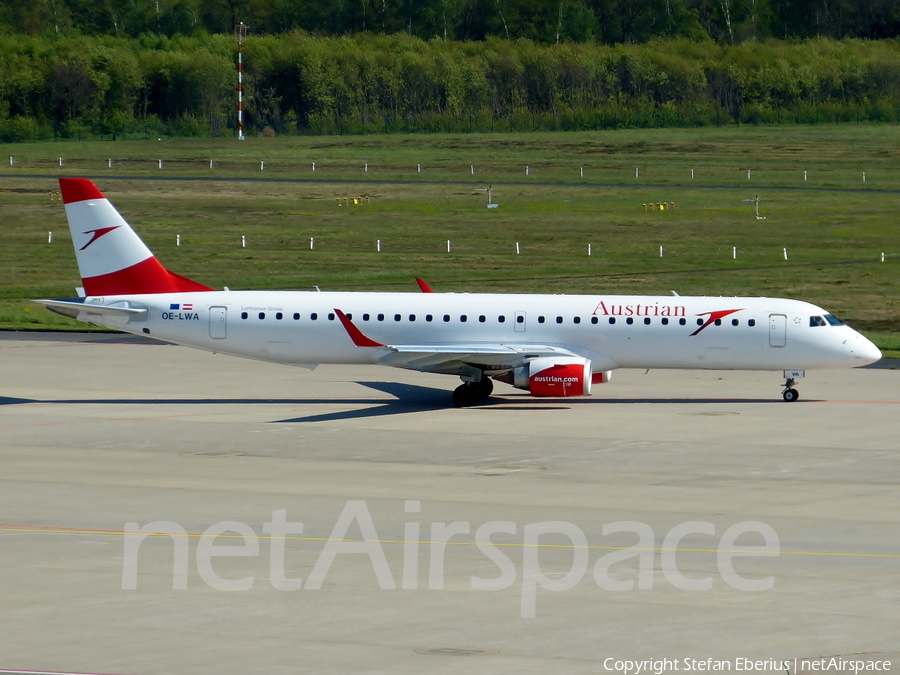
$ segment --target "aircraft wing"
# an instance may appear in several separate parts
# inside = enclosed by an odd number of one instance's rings
[[[537,358],[549,356],[578,356],[564,347],[541,344],[519,343],[441,343],[389,345],[375,341],[363,334],[341,310],[334,309],[351,339],[357,347],[371,348],[375,351],[373,355],[376,362],[386,365],[431,372],[454,372],[463,366],[475,366],[487,370],[506,370]]]

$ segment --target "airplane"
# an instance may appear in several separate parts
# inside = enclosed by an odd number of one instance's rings
[[[875,363],[882,355],[874,344],[821,307],[800,300],[756,297],[720,297],[435,293],[421,280],[419,293],[216,290],[165,269],[126,221],[89,179],[60,177],[59,183],[83,285],[82,297],[34,300],[51,310],[85,322],[212,352],[312,368],[319,364],[377,364],[424,372],[456,375],[462,380],[450,399],[455,407],[470,406],[492,394],[495,380],[539,397],[566,397],[591,395],[592,386],[608,382],[618,368],[784,371],[783,400],[791,403],[800,397],[795,386],[807,369],[846,368]]]

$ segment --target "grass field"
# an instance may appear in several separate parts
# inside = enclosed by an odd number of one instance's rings
[[[416,290],[413,277],[424,276],[437,290],[572,293],[627,292],[796,297],[820,304],[868,334],[891,355],[900,355],[900,126],[869,126],[632,130],[589,133],[325,137],[216,140],[20,144],[3,146],[1,157],[15,157],[0,166],[0,328],[71,328],[77,324],[29,303],[29,298],[70,296],[79,279],[61,203],[48,197],[58,174],[92,176],[168,268],[215,287]],[[337,198],[367,195],[369,203],[338,207]],[[485,209],[489,183],[500,209]],[[647,210],[645,203],[674,202],[674,208]],[[751,199],[758,195],[764,220],[757,220]],[[211,180],[159,180],[193,177]]]

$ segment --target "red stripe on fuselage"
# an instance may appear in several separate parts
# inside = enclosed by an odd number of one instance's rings
[[[82,280],[86,295],[90,296],[113,295],[149,294],[180,292],[212,291],[213,289],[166,270],[155,257],[150,257],[135,265],[112,273],[88,278]]]

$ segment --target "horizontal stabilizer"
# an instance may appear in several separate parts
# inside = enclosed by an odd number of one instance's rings
[[[32,301],[60,314],[76,319],[80,313],[92,314],[102,316],[115,317],[132,321],[145,319],[149,310],[143,308],[124,306],[108,306],[85,303],[82,299],[37,299]]]

